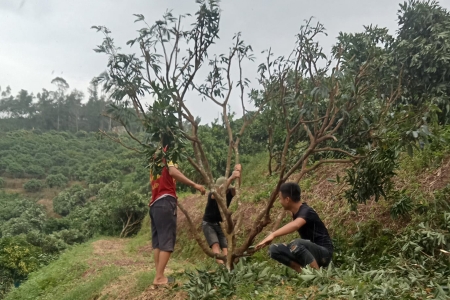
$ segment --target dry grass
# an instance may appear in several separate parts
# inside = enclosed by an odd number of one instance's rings
[[[152,290],[152,279],[154,275],[154,266],[151,259],[139,251],[135,253],[130,253],[127,249],[127,244],[132,240],[126,239],[108,239],[106,240],[99,240],[92,243],[92,254],[88,261],[89,269],[82,275],[87,281],[96,276],[105,268],[112,266],[118,267],[123,270],[122,275],[108,283],[102,290],[98,296],[99,299],[164,299],[159,297],[166,295],[170,292],[164,289]],[[166,269],[166,274],[172,273],[169,261],[169,268]],[[184,298],[174,298],[177,299],[186,299]]]
[[[186,292],[182,291],[173,292],[165,288],[159,288],[149,287],[148,289],[144,291],[141,295],[132,299],[139,300],[159,300],[166,299],[179,300],[188,299],[188,296]],[[128,298],[123,298],[126,299]]]
[[[427,173],[423,173],[418,176],[418,181],[420,184],[421,190],[426,193],[429,194],[436,190],[442,189],[448,184],[450,183],[450,157],[446,157],[440,167]]]
[[[116,254],[123,254],[124,250],[124,245],[126,241],[127,240],[118,240],[114,239],[116,240],[99,240],[92,243],[94,256],[95,255]]]
[[[346,199],[342,197],[346,187],[344,183],[338,184],[328,181],[329,177],[334,179],[338,174],[342,179],[345,172],[342,165],[326,165],[315,172],[314,177],[314,182],[308,190],[304,191],[302,199],[315,209],[328,228],[331,234],[336,230],[342,231],[344,227],[348,234],[353,234],[358,230],[359,224],[365,222],[376,221],[383,225],[383,228],[396,232],[405,226],[405,220],[401,219],[393,220],[390,215],[389,207],[389,203],[382,199],[376,203],[373,199],[368,200],[366,204],[359,204],[356,212],[351,211]]]
[[[43,190],[38,193],[34,194],[37,195],[41,200],[42,198],[47,199],[52,199],[56,197],[62,190],[63,189],[53,188],[44,188]]]
[[[4,177],[5,183],[6,181],[5,189],[12,190],[19,190],[24,191],[22,188],[22,187],[25,182],[29,181],[29,179],[21,178],[10,178]]]
[[[33,193],[29,193],[23,189],[23,184],[30,180],[29,178],[4,178],[6,182],[5,186],[4,191],[8,193],[16,193],[24,196],[30,199],[36,199],[38,204],[43,205],[45,209],[48,216],[54,218],[60,218],[61,216],[54,212],[52,199],[56,197],[61,191],[76,184],[78,184],[86,188],[87,186],[86,182],[74,181],[70,181],[66,187],[60,188],[52,188],[44,187],[41,191]]]
[[[53,201],[49,199],[40,199],[40,200],[36,202],[41,205],[45,208],[47,216],[53,218],[60,218],[62,217],[58,214],[54,212],[53,207]]]
[[[104,287],[99,296],[99,299],[137,299],[141,300],[148,299],[164,299],[168,298],[175,299],[187,299],[187,294],[184,292],[175,292],[170,289],[161,287],[157,288],[151,284],[153,279],[154,273],[153,264],[149,258],[140,251],[132,254],[126,250],[126,245],[131,240],[123,239],[112,239],[108,240],[99,240],[93,243],[93,257],[90,258],[89,263],[91,267],[83,276],[86,277],[93,276],[100,269],[105,266],[112,265],[117,266],[125,270],[124,275],[117,278]],[[167,275],[173,274],[172,267],[175,267],[178,272],[180,267],[178,264],[172,265],[173,259],[166,270]]]

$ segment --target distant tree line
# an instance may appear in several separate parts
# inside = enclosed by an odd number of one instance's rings
[[[56,86],[56,90],[50,91],[44,89],[36,95],[25,90],[21,90],[17,93],[14,93],[9,86],[3,89],[0,88],[0,130],[4,131],[8,131],[20,129],[32,129],[66,131],[77,132],[82,130],[90,132],[100,130],[98,129],[110,131],[117,124],[109,118],[101,115],[110,102],[107,96],[100,93],[98,85],[93,81],[88,88],[88,96],[86,102],[86,96],[80,91],[75,89],[69,92],[69,84],[62,77],[57,77],[51,81]]]

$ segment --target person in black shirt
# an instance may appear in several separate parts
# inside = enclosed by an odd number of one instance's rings
[[[295,183],[285,183],[281,185],[279,194],[280,202],[284,209],[291,212],[294,220],[270,234],[255,247],[259,249],[270,244],[274,238],[298,231],[301,237],[288,244],[284,243],[280,244],[274,244],[269,247],[269,253],[270,257],[285,265],[290,267],[298,272],[308,264],[313,268],[317,269],[328,266],[331,260],[334,248],[331,239],[325,226],[315,211],[305,203],[300,202],[301,191],[299,185]]]
[[[208,199],[203,218],[202,227],[206,239],[213,252],[218,254],[222,251],[223,255],[227,255],[227,241],[220,225],[222,218],[220,213],[218,204],[213,193],[208,193]],[[226,205],[229,206],[236,192],[234,187],[228,188],[231,182],[240,177],[240,171],[235,169],[229,178],[221,177],[216,180],[216,186],[217,192],[221,193],[222,191],[226,191]],[[218,263],[223,264],[223,260],[217,260]]]

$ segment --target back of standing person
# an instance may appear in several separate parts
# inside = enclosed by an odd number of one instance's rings
[[[150,174],[150,180],[152,191],[152,198],[149,204],[150,208],[149,212],[151,221],[152,243],[156,273],[153,284],[158,285],[168,284],[174,282],[173,278],[165,277],[164,272],[165,268],[174,249],[176,237],[177,211],[176,180],[189,186],[193,187],[204,195],[206,191],[204,187],[193,182],[187,178],[179,171],[174,163],[169,162],[163,166],[161,174]]]

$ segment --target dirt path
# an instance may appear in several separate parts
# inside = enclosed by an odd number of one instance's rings
[[[155,299],[164,299],[169,298],[177,300],[180,299],[187,299],[187,295],[183,292],[172,292],[166,288],[155,288],[152,284],[154,271],[154,267],[150,253],[152,250],[149,244],[140,247],[135,251],[130,251],[127,246],[133,240],[129,239],[120,239],[111,239],[99,240],[92,243],[93,250],[91,256],[88,261],[90,267],[83,275],[84,280],[90,280],[96,276],[101,276],[104,268],[112,266],[119,267],[121,271],[121,275],[110,282],[105,286],[96,299],[119,299],[123,300],[136,299],[140,300]],[[167,274],[171,273],[171,269],[167,269]]]

